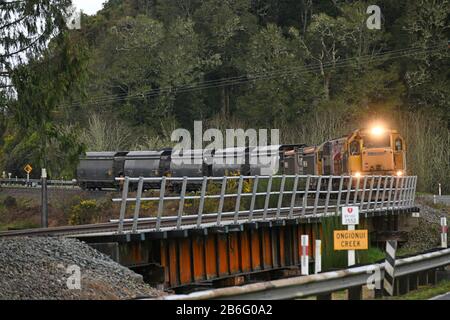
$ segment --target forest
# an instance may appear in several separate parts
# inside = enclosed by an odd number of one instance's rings
[[[408,174],[419,175],[418,191],[437,193],[438,183],[442,184],[443,192],[450,193],[450,0],[385,0],[369,1],[301,0],[109,0],[95,16],[81,15],[81,29],[68,28],[64,16],[71,4],[70,0],[29,0],[25,1],[0,1],[0,172],[10,172],[13,176],[24,177],[23,167],[28,163],[34,164],[33,176],[39,177],[40,167],[46,167],[53,178],[73,179],[79,155],[86,151],[147,150],[171,146],[170,135],[175,128],[192,129],[194,121],[203,121],[205,128],[280,128],[282,143],[317,144],[377,121],[398,130],[406,138]],[[381,29],[369,29],[367,9],[372,4],[381,8]]]

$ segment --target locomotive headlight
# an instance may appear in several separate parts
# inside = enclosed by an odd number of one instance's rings
[[[400,170],[396,172],[397,177],[398,176],[402,176],[403,175],[403,171]]]
[[[384,129],[383,127],[378,126],[371,128],[371,134],[375,136],[379,136],[383,134],[385,130]]]

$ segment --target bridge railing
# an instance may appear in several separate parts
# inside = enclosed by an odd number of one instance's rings
[[[118,229],[119,233],[124,232],[125,227],[130,226],[133,233],[143,228],[158,231],[177,230],[230,225],[266,221],[278,221],[302,218],[307,219],[339,214],[341,206],[358,206],[361,214],[367,215],[376,212],[409,208],[414,206],[417,176],[365,176],[359,177],[347,176],[283,175],[281,176],[237,176],[215,177],[143,177],[137,178],[125,177],[116,179],[122,182],[122,197],[112,201],[121,203]],[[154,202],[157,209],[148,217],[142,217],[141,212],[145,202]],[[132,218],[126,217],[127,207],[130,203],[134,206]],[[186,209],[186,201],[196,202],[195,208]],[[155,188],[160,191],[153,191],[151,195],[144,195],[146,190]],[[172,202],[171,210],[166,209],[165,204]],[[209,209],[205,211],[205,203]]]

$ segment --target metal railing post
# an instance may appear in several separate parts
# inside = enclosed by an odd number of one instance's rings
[[[375,176],[371,176],[371,179],[369,193],[366,208],[366,216],[367,218],[367,213],[369,212],[371,204],[372,197],[374,184],[375,180]]]
[[[200,228],[202,222],[202,218],[204,206],[205,196],[206,195],[207,181],[208,181],[206,176],[204,176],[203,179],[201,190],[200,201],[198,211],[197,224],[197,228]]]
[[[412,198],[413,191],[414,185],[414,178],[412,175],[410,178],[410,185],[408,195],[408,200],[407,204],[410,208],[413,204],[411,200],[413,199]]]
[[[322,176],[319,176],[319,178],[316,190],[315,197],[313,212],[313,216],[315,217],[317,213],[317,208],[319,200],[321,188]]]
[[[408,192],[408,189],[409,177],[405,176],[402,177],[402,181],[401,196],[400,207],[405,207],[405,199]]]
[[[416,186],[417,180],[417,176],[413,176],[412,181],[411,193],[410,202],[410,206],[412,206],[414,205],[415,197]]]
[[[355,187],[355,191],[353,204],[355,204],[356,206],[357,202],[358,195],[360,182],[360,177],[357,177],[357,182]]]
[[[392,195],[394,180],[395,180],[395,176],[391,176],[389,190],[387,206],[388,209],[391,209],[393,207],[392,202]]]
[[[336,212],[338,213],[339,211],[341,199],[342,194],[342,190],[344,181],[344,176],[341,176],[340,178],[338,194],[336,205]]]
[[[385,202],[386,191],[387,189],[387,185],[389,177],[385,175],[383,185],[383,190],[381,198],[380,209],[381,210],[382,210]]]
[[[402,176],[400,178],[401,181],[399,199],[399,207],[403,208],[404,195],[405,193],[406,177]]]
[[[133,217],[133,221],[132,232],[135,233],[137,232],[138,222],[140,208],[141,204],[141,200],[144,182],[143,179],[143,177],[139,177],[138,187],[137,191],[135,208]]]
[[[328,209],[329,204],[330,196],[332,189],[332,183],[333,177],[330,177],[330,179],[328,183],[327,193],[326,198],[324,210],[324,215],[326,216]]]
[[[186,190],[187,184],[187,177],[183,177],[182,187],[180,195],[180,200],[178,213],[177,224],[177,229],[180,229],[182,224],[182,217],[184,209],[184,203]]]
[[[382,176],[378,176],[377,188],[375,196],[375,201],[372,211],[374,211],[375,212],[377,208],[378,204],[378,202],[380,190],[382,178]]]
[[[217,220],[217,226],[220,226],[221,224],[221,220],[224,203],[224,201],[226,190],[228,176],[224,176],[222,180],[221,192],[220,197],[218,209]]]
[[[125,177],[125,181],[123,186],[122,197],[120,213],[119,220],[118,232],[121,233],[123,232],[123,227],[126,209],[128,193],[129,183],[129,177]]]
[[[272,185],[272,181],[273,177],[271,176],[270,175],[267,187],[265,202],[263,216],[263,220],[265,221],[267,217],[267,213],[270,199]]]
[[[311,176],[309,175],[308,175],[306,180],[305,191],[303,198],[302,205],[302,215],[303,217],[306,213],[306,210],[308,202],[309,187],[310,185]]]
[[[253,181],[254,181],[252,193],[251,204],[250,203],[249,217],[248,221],[251,222],[253,217],[253,213],[256,199],[256,194],[258,189],[259,177],[260,176],[255,176]]]
[[[360,205],[360,211],[363,211],[364,209],[364,205],[366,189],[367,184],[368,176],[364,176],[363,183],[361,198]],[[367,214],[364,215],[367,217]]]
[[[234,220],[234,224],[237,224],[239,216],[240,207],[241,197],[243,185],[243,178],[242,174],[239,178],[239,182],[238,187],[236,199],[235,209]]]
[[[412,204],[416,203],[415,202],[416,191],[417,185],[417,181],[418,177],[416,175],[414,178],[414,184],[413,193]]]
[[[347,189],[346,199],[345,206],[348,206],[350,202],[350,197],[352,188],[353,176],[350,176],[349,181],[349,183]]]
[[[297,194],[298,184],[299,177],[300,176],[296,175],[294,180],[294,184],[292,192],[290,207],[289,214],[289,218],[292,219],[293,215],[293,210],[295,206],[296,194]]]
[[[414,181],[415,177],[411,176],[410,183],[410,188],[408,194],[408,205],[410,208],[413,204],[412,202],[412,198],[414,187]]]
[[[159,197],[158,210],[157,214],[156,227],[156,231],[160,231],[161,225],[161,220],[163,212],[164,206],[164,200],[166,185],[166,178],[164,175],[161,180],[161,183]]]
[[[282,177],[279,194],[277,206],[276,219],[278,220],[280,217],[281,206],[282,206],[283,195],[285,184],[286,177],[284,174]]]
[[[397,199],[399,186],[399,182],[400,180],[398,176],[396,176],[396,179],[394,195],[392,204],[392,208],[396,208],[397,206]]]

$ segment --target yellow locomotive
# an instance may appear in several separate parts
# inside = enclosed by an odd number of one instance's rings
[[[305,147],[299,155],[299,161],[301,174],[322,175],[352,175],[357,177],[364,175],[396,175],[400,176],[406,174],[406,147],[404,139],[396,130],[374,127],[370,129],[357,129],[350,134],[340,138],[327,141],[318,146]]]

